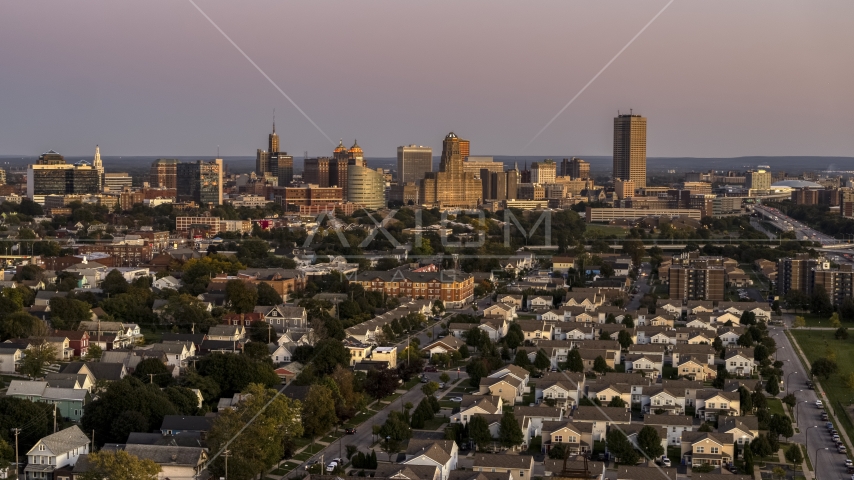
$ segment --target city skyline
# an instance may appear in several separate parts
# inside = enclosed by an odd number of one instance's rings
[[[356,137],[372,157],[392,158],[399,145],[419,144],[440,152],[442,135],[452,130],[461,132],[476,145],[472,155],[610,155],[610,121],[617,112],[633,108],[656,120],[649,134],[649,157],[715,157],[801,155],[850,156],[854,150],[847,127],[854,122],[854,114],[847,107],[854,95],[847,86],[854,77],[851,62],[839,62],[854,36],[842,23],[854,13],[852,4],[784,5],[769,2],[700,4],[672,3],[526,151],[522,148],[547,121],[668,2],[629,2],[618,9],[605,5],[567,4],[514,5],[454,4],[460,15],[443,15],[443,5],[409,6],[378,2],[362,5],[337,4],[337,17],[356,19],[365,33],[357,39],[336,30],[309,45],[299,41],[329,22],[328,5],[284,5],[264,2],[238,7],[218,2],[197,3],[332,139]],[[9,48],[2,50],[5,122],[0,130],[0,155],[37,155],[52,148],[68,156],[88,155],[96,144],[117,155],[193,155],[213,157],[218,145],[222,156],[251,156],[263,142],[275,107],[282,150],[296,157],[327,152],[331,144],[281,95],[188,3],[151,2],[143,6],[112,4],[93,0],[71,5],[55,4],[47,15],[37,6],[21,3],[8,6],[1,22],[0,37]],[[275,24],[281,16],[300,20],[284,31]],[[131,26],[111,22],[122,15],[138,18]],[[413,65],[422,65],[427,74],[411,76]],[[491,22],[466,22],[486,12]],[[41,25],[39,37],[27,32],[35,24]],[[425,34],[408,37],[406,28]]]

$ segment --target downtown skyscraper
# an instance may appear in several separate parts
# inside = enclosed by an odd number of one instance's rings
[[[646,133],[647,119],[639,115],[630,114],[621,114],[614,118],[613,153],[613,179],[633,180],[635,188],[646,188]]]
[[[422,146],[410,145],[397,147],[397,182],[402,185],[408,183],[419,183],[426,175],[426,173],[433,171],[432,148]]]

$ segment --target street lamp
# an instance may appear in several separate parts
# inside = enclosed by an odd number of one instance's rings
[[[818,468],[819,464],[818,459],[818,452],[821,450],[829,450],[829,448],[827,447],[820,447],[815,450],[814,458],[815,472],[814,478],[815,476],[815,480],[818,480]]]
[[[816,426],[807,427],[809,428],[805,429],[806,443],[805,447],[807,450],[808,452],[808,430],[814,428],[816,428],[820,425],[814,425]]]
[[[786,376],[786,392],[787,396],[789,392],[789,378],[792,374],[796,374],[799,372],[792,372]]]

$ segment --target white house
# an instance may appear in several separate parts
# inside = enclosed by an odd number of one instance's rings
[[[27,465],[24,470],[25,478],[29,480],[52,478],[54,470],[75,464],[80,455],[89,454],[89,439],[79,427],[75,425],[41,439],[27,452]]]
[[[682,431],[693,431],[693,420],[691,417],[682,415],[644,415],[644,425],[651,425],[666,428],[667,432],[667,444],[670,446],[676,446],[681,445]]]
[[[457,469],[458,455],[458,447],[455,441],[451,440],[433,440],[411,439],[407,447],[405,464],[414,465],[436,466],[440,472],[440,478],[443,480],[448,480],[450,473]]]

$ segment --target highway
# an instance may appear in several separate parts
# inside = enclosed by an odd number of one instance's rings
[[[817,231],[802,223],[784,214],[777,209],[761,205],[754,205],[754,212],[759,214],[782,231],[794,231],[798,240],[808,240],[820,242],[823,245],[838,244],[839,240]]]

